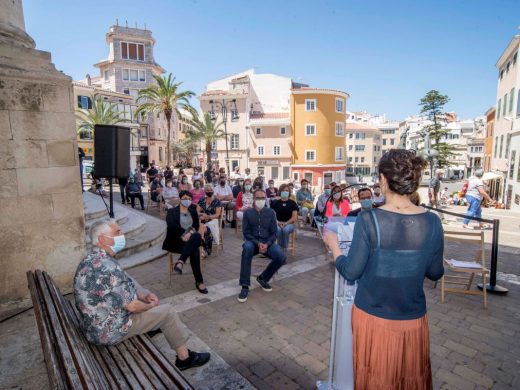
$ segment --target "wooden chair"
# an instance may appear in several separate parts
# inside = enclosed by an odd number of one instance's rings
[[[152,200],[151,191],[152,190],[148,189],[148,196],[147,200],[146,213],[148,214],[150,210],[150,209],[155,208],[159,210],[159,216],[162,218],[166,213],[166,206],[160,197],[161,201],[157,202],[156,202]]]
[[[225,215],[225,211],[224,208],[222,208],[219,220],[219,230],[217,233],[219,236],[219,243],[217,247],[217,254],[220,255],[221,251],[225,250],[224,249],[223,242],[223,232],[222,225],[224,222]]]
[[[479,290],[470,290],[475,276],[481,275],[482,279],[482,285],[486,286],[486,278],[490,271],[486,268],[485,261],[484,232],[480,231],[471,232],[465,231],[454,231],[444,230],[444,236],[445,244],[448,242],[454,242],[466,244],[472,243],[480,245],[473,261],[481,265],[478,268],[455,267],[444,257],[445,273],[441,280],[441,302],[444,303],[445,298],[445,294],[449,292],[472,295],[479,295],[483,296],[484,308],[487,308],[487,297],[486,288]],[[446,287],[447,284],[452,285],[457,285],[463,287]]]
[[[288,247],[287,249],[290,250],[293,256],[296,248],[296,242],[297,230],[296,225],[295,223],[295,227],[289,238]]]

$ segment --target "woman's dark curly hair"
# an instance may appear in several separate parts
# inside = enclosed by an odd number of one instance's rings
[[[387,181],[389,189],[394,192],[401,195],[408,195],[414,193],[418,188],[420,184],[423,171],[427,164],[425,159],[415,154],[414,152],[402,149],[391,149],[384,154],[380,160],[378,167],[379,174],[383,175]]]

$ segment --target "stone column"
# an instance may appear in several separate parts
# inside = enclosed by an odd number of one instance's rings
[[[32,39],[25,31],[21,0],[0,0],[0,213],[0,302],[20,300],[28,296],[25,272],[32,269],[46,270],[61,287],[70,287],[76,266],[85,253],[83,200],[81,192],[79,162],[77,147],[73,96],[71,78],[56,70],[51,61],[50,53],[36,50]]]

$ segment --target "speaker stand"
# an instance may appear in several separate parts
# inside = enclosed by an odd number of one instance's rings
[[[109,200],[109,209],[110,207],[109,216],[110,218],[114,218],[114,214],[113,195],[113,178],[109,178],[109,193],[110,191]]]

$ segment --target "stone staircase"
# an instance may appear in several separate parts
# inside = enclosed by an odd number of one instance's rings
[[[121,227],[125,235],[126,241],[126,248],[115,256],[123,268],[128,269],[160,258],[168,253],[161,248],[166,232],[166,222],[146,214],[145,212],[122,205],[118,203],[114,203],[114,211],[115,219]],[[89,232],[92,225],[97,221],[109,218],[107,210],[100,196],[89,192],[83,193],[85,216],[85,227],[87,250],[91,248]],[[105,200],[108,205],[108,199]]]

